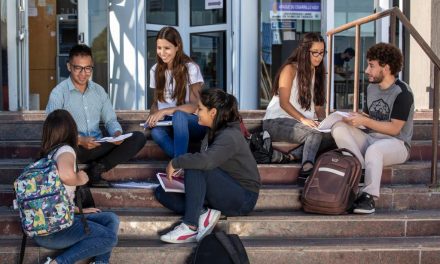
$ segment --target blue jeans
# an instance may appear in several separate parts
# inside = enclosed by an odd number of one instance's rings
[[[172,126],[168,127],[154,127],[151,131],[151,135],[153,139],[165,152],[169,157],[177,157],[188,152],[188,146],[190,140],[196,140],[200,141],[204,136],[206,131],[206,127],[198,125],[198,117],[195,115],[180,111],[176,111],[172,116],[166,116],[164,120],[172,120]]]
[[[119,220],[117,215],[111,212],[99,212],[101,213],[85,214],[90,231],[90,234],[85,234],[84,227],[80,215],[75,215],[74,221],[71,227],[62,230],[56,233],[46,236],[33,237],[37,244],[45,248],[52,249],[66,249],[61,255],[57,256],[55,260],[60,264],[74,263],[80,260],[95,257],[96,264],[100,264],[109,263],[111,252],[114,246],[116,246],[118,239]]]
[[[183,222],[189,225],[198,226],[199,217],[204,206],[221,211],[225,216],[236,216],[249,214],[254,208],[258,198],[258,193],[253,192],[243,188],[239,183],[223,170],[218,168],[210,170],[185,170],[185,194],[177,193],[165,192],[160,185],[155,191],[155,196],[158,201],[167,208],[179,214],[184,214]]]

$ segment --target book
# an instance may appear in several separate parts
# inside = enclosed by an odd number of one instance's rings
[[[322,121],[320,122],[319,126],[315,128],[317,130],[321,132],[327,133],[331,132],[331,129],[333,125],[337,122],[342,120],[343,118],[351,116],[349,112],[347,112],[335,111],[328,116]],[[358,128],[365,129],[365,127],[361,126]]]
[[[156,124],[156,126],[170,126],[172,125],[172,121],[170,120],[161,120],[163,121],[158,121]],[[148,125],[145,123],[140,123],[140,126],[144,128],[144,129],[148,128]]]
[[[149,182],[142,182],[128,181],[124,181],[122,182],[110,182],[111,187],[126,188],[147,189],[155,189],[160,184]]]
[[[124,140],[127,138],[131,137],[132,135],[132,133],[126,133],[128,134],[123,134],[117,137],[105,137],[95,140],[95,142],[116,142]]]
[[[156,175],[160,183],[160,184],[165,191],[166,192],[172,192],[183,193],[185,192],[184,181],[184,177],[182,173],[175,173],[173,177],[173,180],[171,181],[167,178],[167,174],[162,172],[158,172]]]

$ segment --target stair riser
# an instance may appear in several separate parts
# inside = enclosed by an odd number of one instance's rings
[[[38,157],[40,149],[40,146],[38,142],[26,143],[27,142],[19,143],[0,142],[0,159],[34,159]],[[169,160],[169,158],[161,148],[150,139],[145,146],[141,149],[133,159],[134,160]],[[427,143],[422,145],[416,144],[412,146],[409,161],[427,161],[431,159],[432,155],[432,147]],[[292,143],[284,146],[276,146],[277,149],[284,152],[288,152],[292,147]],[[195,145],[190,148],[194,153],[199,148]],[[440,147],[438,150],[438,156],[440,160]]]
[[[410,166],[398,167],[388,167],[384,168],[382,178],[381,180],[382,184],[425,184],[430,183],[431,178],[430,173],[430,169],[426,166]],[[112,170],[104,177],[106,180],[113,181],[150,180],[155,179],[155,174],[160,171],[164,171],[166,163],[161,164],[140,164],[122,165],[118,166]],[[260,165],[259,169],[261,180],[263,184],[296,184],[296,180],[299,170],[299,166],[276,166]],[[18,175],[22,172],[24,165],[0,166],[0,184],[12,184]]]
[[[440,220],[418,221],[419,220],[409,221],[397,219],[395,220],[361,220],[361,215],[358,221],[349,220],[333,221],[317,221],[313,220],[295,221],[293,218],[285,221],[236,221],[229,219],[229,232],[237,234],[243,237],[250,237],[305,238],[330,238],[379,237],[402,237],[425,236],[436,236],[440,235]]]
[[[296,220],[294,216],[284,220],[279,218],[254,220],[244,218],[236,219],[231,217],[226,220],[222,220],[217,224],[216,229],[224,230],[226,232],[236,234],[243,238],[329,238],[356,238],[379,237],[409,237],[432,236],[440,236],[440,219],[436,218],[427,220],[411,219],[364,219],[360,216],[355,218],[336,218],[326,217],[321,219],[313,218],[302,219]],[[177,216],[172,216],[159,218],[151,217],[126,217],[120,216],[120,222],[119,237],[122,238],[150,239],[159,237],[158,232],[165,230],[181,219]],[[9,238],[17,239],[21,237],[20,224],[18,218],[0,220],[2,226],[0,235],[2,239]]]
[[[7,140],[41,140],[43,121],[2,121],[0,127],[0,141]],[[416,122],[414,125],[413,135],[412,140],[428,140],[432,139],[432,127],[431,123],[423,122]],[[129,121],[119,121],[124,131],[144,131],[145,135],[150,138],[150,129],[143,130],[139,125],[140,122],[144,122],[146,120],[133,120]],[[262,120],[256,119],[244,119],[244,123],[249,131],[261,130]],[[105,131],[104,127],[101,125],[101,129]]]
[[[398,191],[393,192],[392,190],[385,188],[381,190],[381,196],[376,202],[376,207],[378,210],[393,211],[418,210],[440,210],[440,192],[432,192],[424,190],[420,192],[416,190]],[[125,189],[104,189],[96,188],[92,190],[97,207],[104,208],[144,208],[162,208],[166,210],[155,198],[152,190],[147,190],[133,189],[129,190]],[[258,201],[254,210],[287,210],[289,211],[301,209],[300,196],[300,190],[289,190],[285,191],[271,190],[267,190],[263,189],[260,193]],[[14,198],[12,191],[4,191],[0,193],[0,206],[6,206],[10,207]]]
[[[359,263],[404,264],[412,264],[416,263],[429,264],[436,264],[440,258],[440,250],[433,248],[414,249],[401,248],[390,249],[360,250],[347,250],[343,248],[330,250],[310,250],[305,248],[287,249],[280,249],[272,248],[268,249],[246,248],[250,263],[257,264],[277,263],[282,264],[292,263],[311,264],[316,264],[320,263],[333,264],[350,263],[355,264]],[[190,254],[192,249],[188,247],[177,247],[172,246],[168,247],[144,248],[146,247],[117,247],[112,251],[111,263],[131,263],[154,264],[160,263],[175,264],[184,264],[186,259]],[[25,264],[43,263],[47,256],[55,257],[59,252],[33,247],[29,247],[25,255]],[[16,263],[18,254],[18,246],[16,247],[6,247],[3,249],[4,253],[0,253],[0,263]],[[77,264],[89,263],[85,261],[82,261]]]

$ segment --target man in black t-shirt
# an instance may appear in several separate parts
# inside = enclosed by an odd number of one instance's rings
[[[368,66],[365,71],[368,76],[370,84],[366,91],[364,113],[352,113],[351,116],[334,125],[332,129],[332,134],[339,148],[346,148],[352,151],[360,161],[365,171],[365,184],[354,206],[354,213],[368,214],[375,211],[374,197],[380,197],[380,185],[383,167],[404,162],[409,158],[411,140],[413,132],[413,120],[414,108],[412,91],[408,85],[396,77],[402,68],[403,58],[400,49],[390,44],[380,43],[371,47],[367,52]],[[368,129],[360,131],[360,125]]]

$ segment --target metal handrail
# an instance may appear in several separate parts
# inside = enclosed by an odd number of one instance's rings
[[[328,75],[327,76],[327,89],[326,93],[328,102],[331,97],[331,84],[333,69],[333,38],[335,34],[346,30],[355,27],[355,52],[354,61],[355,65],[354,74],[354,92],[353,111],[357,113],[359,105],[359,80],[360,50],[360,25],[390,16],[390,43],[395,45],[396,18],[398,18],[405,28],[419,45],[434,65],[434,91],[433,116],[432,139],[431,181],[431,187],[437,187],[437,155],[439,127],[439,84],[440,60],[434,52],[414,27],[409,20],[397,7],[393,7],[393,8],[377,13],[361,18],[340,26],[327,32],[327,35],[329,54],[327,62]],[[327,102],[326,109],[326,115],[328,115],[330,111],[330,104]]]

